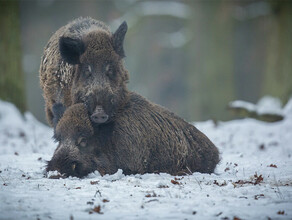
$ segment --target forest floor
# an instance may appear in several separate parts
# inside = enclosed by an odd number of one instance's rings
[[[211,175],[198,173],[181,177],[166,174],[124,175],[120,169],[115,175],[100,176],[98,172],[92,173],[82,179],[69,177],[65,179],[51,179],[44,176],[45,161],[50,160],[57,145],[51,138],[53,134],[52,129],[40,123],[28,112],[23,117],[12,104],[0,101],[0,219],[123,219],[288,219],[292,219],[292,99],[283,110],[285,118],[282,122],[267,123],[251,119],[244,119],[215,123],[211,121],[193,123],[196,127],[208,136],[220,150],[222,160],[216,169],[216,173]]]

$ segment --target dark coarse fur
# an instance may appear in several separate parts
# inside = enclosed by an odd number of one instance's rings
[[[119,169],[123,170],[125,174],[164,172],[176,175],[180,175],[195,172],[212,173],[219,161],[218,150],[208,138],[193,126],[162,107],[154,104],[137,94],[133,93],[129,93],[128,101],[123,108],[116,116],[116,120],[106,124],[95,126],[90,124],[87,109],[83,107],[82,109],[74,107],[83,104],[77,104],[70,107],[65,113],[57,125],[56,132],[56,137],[60,144],[48,166],[48,171],[56,169],[63,173],[69,175],[81,177],[86,175],[90,172],[97,170],[103,174],[113,174]],[[81,136],[86,138],[87,146],[80,149],[76,143],[77,139]],[[74,172],[71,170],[72,164],[77,164],[74,168]],[[74,113],[74,110],[78,112],[78,114]]]
[[[53,127],[53,120],[52,106],[56,103],[62,103],[67,107],[77,102],[85,102],[90,95],[97,89],[101,87],[106,89],[108,94],[104,99],[108,102],[112,102],[118,104],[115,100],[122,100],[117,95],[120,91],[125,89],[125,84],[128,79],[128,74],[123,66],[122,59],[125,55],[122,45],[127,28],[125,21],[113,35],[107,26],[103,23],[90,18],[79,18],[60,28],[50,39],[44,50],[40,67],[40,82],[46,106],[46,113],[49,124]],[[113,69],[119,72],[120,81],[109,83],[101,78],[94,77],[96,80],[88,86],[87,81],[83,81],[85,86],[77,90],[72,87],[74,79],[78,81],[82,77],[91,80],[89,76],[101,72],[105,73],[105,68],[108,76],[110,76]],[[109,111],[110,117],[115,114],[113,111]],[[88,71],[88,67],[94,69],[92,73]],[[94,111],[94,107],[92,107],[92,114]],[[78,86],[81,86],[79,82]]]
[[[112,166],[107,156],[102,153],[97,146],[93,135],[94,130],[89,119],[86,107],[81,103],[72,105],[63,113],[64,105],[57,103],[53,105],[54,120],[57,123],[55,127],[54,136],[55,140],[59,142],[59,144],[47,166],[47,171],[51,171],[56,170],[67,176],[73,176],[82,177],[87,174],[96,170],[98,170],[101,174],[105,174],[105,170],[113,170]]]
[[[210,140],[193,126],[162,107],[154,104],[137,94],[128,91],[126,85],[128,78],[128,74],[123,65],[122,59],[125,55],[123,47],[123,42],[127,29],[127,23],[122,23],[115,33],[111,34],[103,23],[87,18],[75,20],[59,30],[53,36],[46,47],[41,67],[41,82],[46,102],[48,121],[55,126],[56,137],[60,144],[48,166],[48,170],[57,169],[69,175],[75,175],[81,177],[96,169],[109,174],[114,173],[119,167],[127,174],[154,172],[166,172],[172,174],[180,174],[198,171],[198,172],[209,173],[213,172],[219,160],[218,150]],[[82,116],[86,122],[74,119],[76,109],[68,107],[63,116],[64,108],[57,103],[62,103],[66,107],[80,103],[84,104]],[[84,130],[93,128],[93,132],[84,132],[93,135],[86,135],[87,145],[81,152],[75,141],[80,142],[79,126]],[[106,121],[99,120],[96,116],[97,112],[105,115]],[[70,172],[72,166],[76,172]]]

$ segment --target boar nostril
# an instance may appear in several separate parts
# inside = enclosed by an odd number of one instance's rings
[[[108,115],[104,113],[100,113],[100,112],[98,113],[93,113],[91,116],[91,120],[96,123],[100,124],[105,123],[108,119]]]

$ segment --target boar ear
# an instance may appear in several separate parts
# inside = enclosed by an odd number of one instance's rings
[[[80,59],[79,61],[80,55],[82,55],[85,51],[85,47],[83,41],[80,39],[75,39],[68,37],[61,37],[59,40],[59,47],[60,53],[63,59],[68,63],[73,65],[76,64],[80,63]]]
[[[56,127],[59,121],[62,117],[66,109],[66,108],[63,104],[59,103],[55,103],[57,104],[54,104],[52,108],[53,118],[53,126],[55,130],[56,128]]]
[[[119,56],[123,58],[125,55],[123,47],[123,43],[124,41],[125,35],[128,29],[127,23],[124,21],[119,27],[113,35],[113,43],[114,49]]]

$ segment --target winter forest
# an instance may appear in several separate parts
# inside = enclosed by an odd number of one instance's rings
[[[190,219],[292,219],[292,21],[292,1],[287,0],[74,0],[0,0],[0,113],[0,219]],[[149,145],[146,139],[158,149],[160,145],[173,150],[166,153],[161,161],[168,157],[176,161],[180,157],[172,153],[186,142],[188,146],[198,142],[198,154],[207,160],[213,160],[209,153],[204,156],[204,147],[214,145],[218,150],[219,161],[214,171],[205,173],[185,165],[183,175],[162,169],[152,173],[151,164],[145,165],[145,172],[131,172],[118,164],[111,172],[95,168],[83,176],[63,175],[61,171],[46,170],[49,162],[57,152],[56,148],[64,145],[63,139],[56,137],[60,129],[61,136],[74,130],[75,118],[70,118],[63,131],[61,127],[70,105],[64,104],[66,108],[56,122],[56,111],[52,106],[53,123],[49,121],[46,111],[48,99],[44,99],[44,87],[40,82],[43,78],[40,73],[47,59],[44,54],[49,40],[58,29],[79,17],[89,17],[104,22],[109,28],[113,49],[122,59],[121,63],[128,72],[127,88],[164,108],[149,104],[142,106],[140,115],[145,114],[145,121],[131,113],[134,122],[125,119],[129,136],[119,134],[129,145],[133,142],[135,151],[120,154],[118,150],[112,153],[116,158],[103,166],[110,167],[116,162],[138,157],[134,153]],[[97,103],[93,113],[86,104],[86,118],[76,117],[86,125],[87,130],[93,129],[93,138],[88,137],[86,144],[102,142],[101,146],[116,142],[125,143],[114,137],[107,142],[107,133],[103,133],[102,126],[111,126],[93,117],[98,106],[109,121],[118,124],[121,109],[112,120],[107,108]],[[144,112],[151,107],[166,119],[156,120],[159,133],[152,135],[151,123]],[[204,134],[190,138],[190,128],[180,127],[189,125],[196,128]],[[75,76],[82,61],[82,53],[78,62],[73,63]],[[141,140],[131,142],[133,137],[145,137]],[[152,152],[149,161],[159,155]],[[84,140],[73,135],[77,140],[82,145]],[[80,166],[73,163],[72,170]],[[107,159],[112,157],[107,155],[108,151],[104,151]],[[56,90],[51,93],[64,94]],[[88,85],[79,86],[86,90]],[[106,64],[105,69],[112,68]],[[123,26],[125,20],[128,27]],[[126,54],[119,53],[122,49]],[[90,73],[93,66],[89,66]]]

